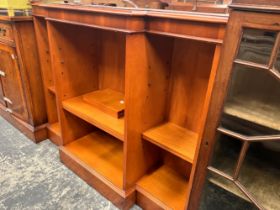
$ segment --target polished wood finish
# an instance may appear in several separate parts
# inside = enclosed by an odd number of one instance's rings
[[[177,171],[167,166],[162,166],[151,173],[147,173],[137,184],[136,188],[140,195],[141,196],[150,198],[156,205],[162,209],[173,209],[175,210],[184,209],[185,204],[187,197],[188,182],[187,178],[178,173]],[[154,209],[150,204],[144,209]],[[140,198],[137,203],[141,206],[142,202]]]
[[[47,129],[48,127],[48,138],[51,139],[54,144],[59,145],[61,144],[61,130],[59,122],[54,122],[56,123],[48,124]]]
[[[0,16],[0,26],[1,30],[0,37],[0,54],[1,86],[1,93],[0,95],[2,104],[1,109],[1,115],[18,128],[30,138],[34,141],[38,142],[47,138],[46,125],[47,118],[46,114],[41,75],[33,24],[31,17],[8,17]]]
[[[103,89],[105,90],[101,90],[95,91],[91,93],[83,95],[83,100],[91,105],[92,105],[98,109],[116,118],[120,118],[124,116],[124,96],[122,93],[109,89]]]
[[[84,100],[84,96],[73,98],[63,101],[63,108],[68,111],[86,121],[105,131],[119,139],[123,141],[124,137],[124,119],[119,119],[111,116],[97,108],[88,103]]]
[[[151,129],[143,133],[143,138],[174,154],[191,163],[193,163],[194,157],[195,149],[197,145],[197,138],[198,138],[197,134],[193,132],[183,128],[175,124],[171,123],[167,123]]]
[[[47,26],[45,20],[42,18],[34,18],[35,34],[36,34],[37,44],[39,54],[39,58],[41,66],[41,70],[43,81],[45,99],[47,112],[48,122],[48,137],[51,141],[57,145],[61,145],[62,144],[61,135],[61,131],[59,135],[58,135],[50,128],[52,128],[52,124],[59,124],[57,109],[56,95],[54,95],[55,91],[55,88],[53,74],[51,67],[51,59],[49,50],[49,46],[47,32]]]
[[[100,131],[96,131],[64,146],[63,150],[68,152],[75,156],[86,164],[86,165],[94,170],[103,177],[108,180],[111,184],[116,186],[118,188],[122,188],[123,182],[123,147],[121,142],[104,133]],[[111,175],[114,174],[114,176]]]
[[[231,4],[230,5],[231,8],[239,10],[243,10],[248,11],[248,10],[253,11],[272,12],[276,12],[279,13],[280,11],[280,4],[279,0],[233,0]]]
[[[64,147],[60,147],[60,153],[61,161],[65,164],[81,178],[85,180],[86,182],[97,190],[104,196],[109,199],[112,202],[119,208],[124,209],[130,209],[130,207],[134,204],[135,198],[135,193],[133,189],[130,190],[125,192],[120,190],[112,184],[106,179],[97,172],[91,168],[86,164],[78,158],[71,153],[64,149]]]
[[[197,149],[200,143],[216,72],[227,21],[227,15],[161,12],[136,9],[91,7],[78,5],[74,6],[62,4],[34,4],[33,8],[36,30],[43,39],[38,39],[41,63],[51,59],[51,64],[43,71],[45,76],[45,92],[55,98],[58,117],[52,123],[59,122],[61,130],[61,138],[60,157],[63,162],[83,179],[119,207],[125,209],[130,207],[137,200],[140,206],[156,209],[182,209],[186,208],[192,184],[191,176],[197,160]],[[118,145],[115,153],[109,149],[114,148]],[[102,156],[102,151],[107,154]]]

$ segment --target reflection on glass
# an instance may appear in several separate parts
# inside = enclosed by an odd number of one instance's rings
[[[280,148],[279,144],[277,149],[273,143],[267,142],[265,143],[255,143],[251,144],[241,170],[239,179],[242,184],[261,204],[265,209],[276,210],[280,209],[280,153]]]
[[[218,138],[215,145],[214,152],[210,166],[211,166],[218,169],[231,176],[233,175],[234,169],[236,165],[241,148],[241,143],[240,141],[224,135],[218,135]]]
[[[274,67],[280,74],[280,48],[278,54],[276,61],[274,65]]]
[[[223,178],[216,175],[212,174],[209,173],[204,188],[202,195],[202,198],[200,204],[200,210],[220,210],[218,209],[227,210],[258,210],[235,185],[231,182]]]
[[[252,132],[256,132],[256,135],[280,134],[280,81],[271,75],[268,71],[246,67],[247,66],[235,64],[233,71],[233,74],[224,108],[224,119],[226,125],[237,130],[245,131],[250,133],[243,133],[246,135],[253,135]],[[245,126],[245,130],[241,128]]]
[[[276,36],[276,32],[272,32],[268,31],[253,29],[244,29],[242,39],[240,44],[240,48],[238,53],[237,58],[246,61],[248,61],[260,64],[268,64],[270,57],[275,41]]]

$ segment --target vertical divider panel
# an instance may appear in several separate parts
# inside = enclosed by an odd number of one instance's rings
[[[168,92],[170,69],[170,65],[173,43],[173,39],[162,37],[150,37],[141,32],[136,34],[126,35],[125,80],[125,99],[126,103],[125,120],[125,137],[124,150],[125,154],[124,169],[124,188],[127,189],[134,186],[136,181],[144,175],[148,169],[152,167],[158,159],[160,154],[152,148],[145,144],[142,139],[142,132],[164,121],[166,108],[166,103]]]
[[[50,98],[51,97],[48,88],[49,87],[54,85],[52,69],[51,68],[51,63],[50,59],[49,46],[47,32],[47,28],[46,23],[44,18],[34,17],[35,32],[36,34],[37,44],[41,66],[42,76],[43,76],[44,90],[46,98],[46,102],[48,118],[48,122],[51,123],[57,122],[57,112],[55,104]]]

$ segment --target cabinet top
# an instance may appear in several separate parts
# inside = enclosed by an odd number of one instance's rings
[[[269,12],[273,12],[280,13],[280,0],[232,0],[232,2],[229,6],[230,8],[240,10],[256,11]]]
[[[32,21],[32,16],[0,16],[0,21],[14,22],[25,21]]]
[[[181,11],[153,9],[137,8],[112,7],[107,6],[87,5],[70,4],[56,3],[50,3],[46,4],[42,3],[33,3],[33,12],[35,16],[39,15],[35,9],[34,11],[34,7],[39,7],[47,9],[67,10],[71,10],[74,12],[85,12],[100,13],[116,15],[124,16],[153,17],[166,18],[173,19],[186,20],[204,22],[223,23],[227,23],[228,19],[228,14],[214,13],[203,12]]]

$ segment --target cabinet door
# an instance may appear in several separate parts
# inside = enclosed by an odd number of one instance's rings
[[[279,14],[260,13],[239,11],[233,11],[231,14],[226,35],[222,61],[217,74],[207,121],[200,154],[197,174],[205,173],[206,179],[196,179],[193,185],[198,187],[194,191],[199,194],[203,188],[202,202],[200,204],[200,210],[206,210],[210,206],[216,206],[225,209],[280,209],[279,191],[280,185],[279,177],[280,171],[280,73],[279,59],[280,55],[280,18]],[[194,195],[191,202],[194,206],[198,204]],[[204,181],[206,183],[202,189]]]
[[[3,45],[0,44],[0,68],[3,73],[2,74],[1,78],[2,82],[2,86],[4,94],[3,98],[7,105],[7,109],[6,110],[22,120],[28,120],[28,114],[25,101],[22,83],[18,65],[15,50],[16,49]]]

